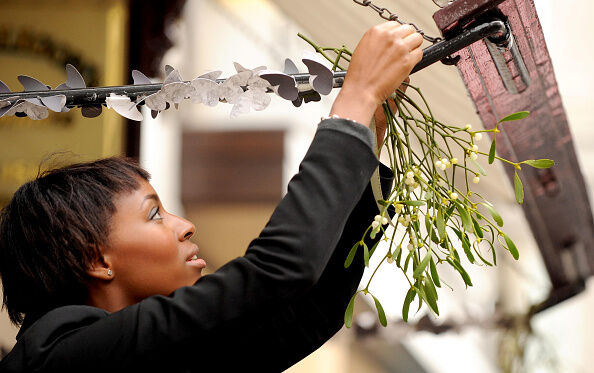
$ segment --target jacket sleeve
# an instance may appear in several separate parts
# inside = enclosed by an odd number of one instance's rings
[[[257,350],[267,351],[266,363],[258,365],[263,372],[281,372],[296,363],[318,348],[335,334],[344,325],[344,313],[348,303],[359,285],[364,269],[363,249],[359,249],[349,268],[344,268],[345,260],[354,243],[360,240],[378,212],[370,183],[355,208],[350,215],[337,245],[319,281],[309,292],[287,303],[284,307],[262,315],[252,323],[252,327],[243,335],[230,343],[240,359],[249,366],[255,364],[258,357]],[[380,164],[380,178],[383,197],[388,198],[393,180],[393,172],[387,167]],[[381,234],[377,234],[375,239],[365,238],[365,242],[370,249],[381,239]],[[393,209],[388,213],[393,216]],[[231,364],[230,369],[236,367]]]
[[[359,200],[378,162],[372,150],[372,134],[367,128],[346,120],[330,119],[321,123],[296,176],[289,182],[288,191],[259,237],[253,241],[243,257],[233,260],[213,274],[202,277],[192,286],[180,288],[169,296],[154,296],[86,325],[60,325],[56,327],[48,317],[43,317],[20,337],[19,342],[26,346],[23,356],[28,371],[97,370],[128,367],[153,369],[162,366],[173,372],[176,368],[191,366],[191,356],[199,352],[209,357],[226,356],[224,341],[241,334],[246,325],[259,315],[306,294],[319,280],[339,240],[351,212]]]

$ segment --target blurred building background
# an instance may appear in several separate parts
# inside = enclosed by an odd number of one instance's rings
[[[276,96],[267,110],[229,119],[230,105],[220,104],[214,108],[185,103],[139,125],[122,118],[109,109],[94,119],[83,118],[77,109],[39,121],[13,117],[0,119],[0,205],[6,202],[17,187],[35,175],[41,162],[55,152],[67,152],[58,159],[72,161],[122,154],[137,157],[152,174],[154,185],[167,209],[187,217],[197,225],[196,239],[211,271],[244,252],[251,239],[258,234],[295,173],[322,116],[327,115],[337,91],[317,102],[297,108]],[[64,64],[71,63],[80,69],[88,85],[115,85],[131,83],[131,69],[138,69],[158,81],[163,78],[165,63],[176,67],[186,80],[210,70],[222,70],[225,77],[234,73],[233,61],[250,68],[262,65],[281,71],[286,56],[298,62],[309,46],[296,36],[301,31],[323,46],[354,46],[365,30],[381,21],[376,14],[347,0],[276,0],[98,1],[0,0],[0,78],[14,91],[20,90],[16,75],[30,75],[53,87],[65,81]],[[404,326],[399,315],[407,285],[396,270],[381,270],[374,280],[373,292],[380,298],[390,321],[387,328],[378,327],[373,305],[359,298],[355,327],[338,333],[332,340],[288,372],[499,372],[501,357],[518,354],[522,347],[531,372],[594,372],[594,357],[589,353],[594,346],[594,323],[591,313],[594,297],[591,285],[581,294],[534,317],[532,335],[526,339],[521,323],[504,327],[492,324],[498,312],[521,314],[548,295],[549,283],[540,255],[520,207],[515,204],[513,191],[501,169],[493,164],[478,191],[489,196],[506,221],[506,230],[521,251],[521,261],[515,262],[502,251],[497,268],[475,267],[470,273],[475,286],[467,291],[453,273],[446,278],[456,291],[440,290],[440,317],[436,319],[423,308]],[[594,183],[594,124],[589,110],[593,107],[594,68],[589,64],[594,56],[587,40],[594,28],[588,17],[594,12],[594,4],[584,1],[535,0],[550,52],[582,168],[591,196]],[[446,123],[481,125],[456,68],[438,64],[412,76],[412,83],[422,88],[436,116]],[[377,0],[379,4],[420,25],[430,36],[439,34],[430,16],[438,9],[430,0]],[[0,323],[0,345],[10,350],[16,331],[3,314]],[[425,330],[445,328],[455,324],[455,329],[436,334]]]

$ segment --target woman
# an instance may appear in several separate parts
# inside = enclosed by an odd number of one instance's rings
[[[349,270],[341,266],[351,245],[361,237],[377,210],[368,181],[378,165],[369,124],[374,111],[403,81],[422,56],[420,35],[411,27],[388,21],[367,31],[355,50],[343,88],[334,103],[330,118],[322,121],[296,176],[290,181],[287,192],[259,237],[252,242],[243,257],[233,260],[211,275],[201,277],[205,262],[198,258],[198,248],[188,240],[195,233],[193,224],[164,210],[144,170],[124,159],[109,159],[53,170],[22,186],[2,213],[0,223],[0,269],[4,290],[4,304],[15,324],[23,323],[13,350],[0,364],[0,372],[117,371],[281,371],[303,358],[330,338],[342,325],[344,311],[361,278],[363,266],[360,252]]]

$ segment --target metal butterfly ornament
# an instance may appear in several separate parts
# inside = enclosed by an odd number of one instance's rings
[[[271,99],[268,93],[274,93],[298,107],[304,102],[320,101],[322,95],[328,95],[334,86],[335,74],[325,61],[313,53],[305,52],[302,61],[310,73],[300,73],[295,63],[286,58],[283,72],[269,70],[264,66],[248,69],[238,63],[234,63],[236,73],[226,79],[219,79],[222,71],[210,71],[190,81],[184,81],[178,71],[169,65],[165,66],[165,79],[162,84],[154,83],[145,75],[136,69],[132,71],[133,86],[87,88],[83,78],[76,68],[68,63],[66,67],[67,80],[53,90],[38,80],[24,75],[17,77],[24,88],[24,92],[13,92],[0,80],[0,116],[25,116],[37,120],[48,118],[49,109],[55,112],[68,112],[71,107],[80,106],[84,117],[96,117],[102,113],[102,104],[126,118],[137,121],[143,121],[143,116],[138,107],[145,104],[151,111],[153,119],[161,112],[173,106],[177,109],[182,101],[186,99],[212,107],[221,102],[233,104],[230,115],[233,119],[252,110],[258,111],[263,110],[270,104]],[[87,95],[83,101],[67,101],[83,91],[92,96],[90,100]],[[95,99],[101,89],[103,96],[99,99]],[[295,76],[300,76],[300,81],[296,80]]]

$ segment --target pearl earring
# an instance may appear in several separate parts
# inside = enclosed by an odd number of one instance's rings
[[[107,274],[108,276],[112,276],[113,274],[112,270],[110,269],[108,269]]]

